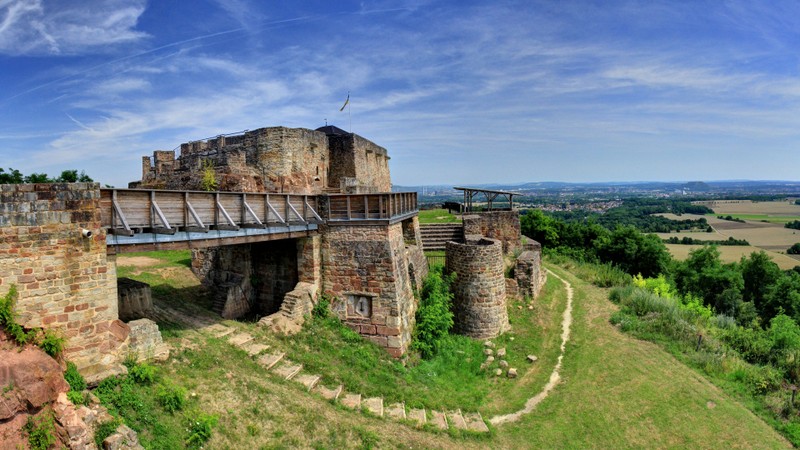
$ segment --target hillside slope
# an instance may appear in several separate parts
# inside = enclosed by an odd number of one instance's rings
[[[192,304],[200,292],[186,266],[156,261],[160,268],[141,266],[124,270],[124,257],[117,261],[126,274],[149,276],[166,341],[175,348],[174,356],[158,368],[163,381],[186,387],[192,395],[190,408],[220,417],[206,448],[392,448],[396,447],[439,448],[785,448],[791,445],[761,419],[660,348],[620,333],[608,320],[615,307],[607,298],[607,292],[578,279],[567,270],[553,265],[551,269],[570,283],[574,290],[572,331],[561,369],[562,382],[530,413],[516,422],[495,426],[491,434],[474,437],[419,430],[409,425],[357,413],[308,393],[298,384],[284,381],[265,371],[245,352],[199,328],[200,324],[185,320],[186,313],[203,322],[221,322],[220,318]],[[561,333],[560,324],[566,301],[566,289],[556,277],[549,277],[545,294],[536,306],[536,330],[546,330],[538,350],[540,359],[531,371],[506,388],[493,389],[480,410],[485,418],[519,409],[526,398],[536,395],[546,383],[554,364]],[[225,325],[254,335],[277,348],[288,342],[273,339],[252,324],[224,321]],[[182,427],[179,415],[162,417],[169,427]],[[522,318],[533,316],[515,315],[516,340],[521,341]],[[145,442],[157,442],[157,433],[143,432]],[[304,351],[302,346],[283,349],[293,354]],[[170,313],[176,307],[185,314]]]
[[[501,447],[584,448],[783,448],[792,447],[786,440],[742,405],[718,389],[697,373],[654,344],[629,337],[610,325],[608,320],[615,307],[607,298],[607,290],[594,287],[558,267],[550,267],[573,284],[575,292],[573,334],[565,356],[562,374],[564,381],[533,413],[516,423],[498,428],[497,445]]]

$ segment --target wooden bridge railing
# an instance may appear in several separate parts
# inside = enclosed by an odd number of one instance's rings
[[[416,192],[405,192],[401,193],[355,194],[333,194],[326,197],[328,201],[326,219],[331,222],[373,221],[398,220],[417,213],[418,209]]]
[[[101,214],[102,226],[108,229],[110,234],[131,236],[144,231],[161,234],[173,234],[178,231],[205,232],[212,230],[238,230],[242,228],[265,228],[279,226],[319,224],[323,222],[336,223],[375,221],[379,222],[401,220],[418,212],[416,192],[399,193],[312,195],[265,193],[248,193],[121,189],[101,189]]]
[[[242,228],[263,228],[278,226],[317,224],[323,221],[318,212],[318,197],[311,195],[249,193],[121,189],[101,189],[101,216],[102,226],[108,229],[110,233],[130,236],[145,229],[159,234],[173,234],[177,231],[207,232],[211,229],[224,230],[238,230]]]

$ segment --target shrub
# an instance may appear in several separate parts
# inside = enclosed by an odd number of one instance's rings
[[[312,310],[312,317],[317,318],[324,319],[330,316],[330,306],[331,302],[328,296],[322,295],[319,299],[317,303]]]
[[[177,386],[163,386],[158,389],[157,396],[158,401],[166,412],[173,413],[176,411],[182,410],[186,402],[187,392],[185,388]]]
[[[28,435],[28,442],[31,450],[47,450],[56,443],[54,420],[52,414],[48,411],[43,414],[37,419],[29,415],[25,428]]]
[[[77,406],[82,405],[87,405],[89,402],[88,396],[81,392],[71,390],[67,392],[67,397],[70,402]]]
[[[64,348],[66,339],[53,330],[45,330],[42,338],[39,343],[39,347],[50,356],[55,357],[61,354]]]
[[[99,424],[95,430],[95,434],[94,437],[95,443],[98,448],[103,448],[103,441],[108,437],[114,433],[121,423],[121,420],[117,418],[113,419],[113,420]]]
[[[217,424],[219,418],[215,415],[210,415],[202,413],[196,413],[188,417],[188,426],[187,428],[188,434],[185,442],[187,447],[193,449],[200,448],[204,443],[210,439],[213,427]]]
[[[64,377],[70,386],[70,390],[79,392],[85,390],[87,386],[86,382],[82,375],[78,371],[76,365],[72,362],[67,362],[67,367],[64,373]]]
[[[795,243],[785,252],[788,254],[800,254],[800,243]]]
[[[136,365],[129,369],[129,375],[136,383],[141,384],[147,385],[152,384],[155,380],[156,375],[157,371],[156,367],[146,363],[142,363]]]
[[[414,340],[411,348],[419,350],[423,358],[429,358],[435,354],[437,342],[448,334],[453,325],[453,314],[451,310],[453,295],[450,291],[450,286],[455,278],[455,274],[444,276],[440,268],[430,272],[423,284],[422,297],[416,313],[416,326],[414,330]]]

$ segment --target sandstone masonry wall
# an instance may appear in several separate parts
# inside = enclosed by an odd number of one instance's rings
[[[12,285],[16,285],[19,295],[16,307],[22,325],[28,327],[40,327],[59,330],[67,340],[65,354],[66,358],[74,362],[85,376],[90,379],[109,368],[118,367],[120,354],[125,348],[129,328],[118,319],[116,268],[114,258],[106,255],[105,231],[100,228],[99,200],[100,196],[99,185],[95,183],[74,183],[70,184],[34,184],[0,185],[0,294],[6,294]],[[94,234],[89,238],[82,238],[81,229],[89,230]]]
[[[281,192],[319,194],[329,188],[340,189],[344,192],[387,192],[391,190],[387,150],[357,135],[348,133],[327,135],[323,132],[300,128],[268,127],[246,132],[238,136],[223,136],[213,139],[182,144],[177,159],[174,151],[155,151],[152,158],[147,156],[142,158],[142,178],[140,182],[131,183],[131,187],[183,190],[202,190],[204,164],[211,164],[220,191],[257,192]]]
[[[463,216],[464,232],[465,235],[480,235],[501,241],[504,254],[512,253],[521,247],[521,231],[519,215],[518,211],[488,211]]]
[[[345,324],[380,346],[385,347],[391,355],[400,356],[406,351],[410,342],[416,308],[409,271],[402,224],[397,223],[389,225],[345,225],[327,226],[322,234],[323,291],[336,298],[332,307],[335,312]]]
[[[517,259],[514,271],[515,279],[518,285],[520,295],[529,296],[533,298],[537,297],[546,281],[546,273],[542,266],[541,248],[541,244],[529,238],[528,238],[523,251]]]
[[[457,276],[453,286],[454,298],[454,325],[457,332],[472,337],[481,339],[494,337],[506,331],[510,328],[506,306],[506,287],[502,247],[500,241],[483,237],[479,235],[466,235],[466,243],[446,242],[446,269],[448,273],[456,272]]]

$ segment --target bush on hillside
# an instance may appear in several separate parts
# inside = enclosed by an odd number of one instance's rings
[[[424,282],[419,306],[416,313],[416,323],[412,348],[419,351],[423,358],[431,358],[435,353],[438,341],[448,334],[454,323],[451,308],[453,297],[450,287],[455,278],[456,274],[443,275],[441,266],[431,270]]]

